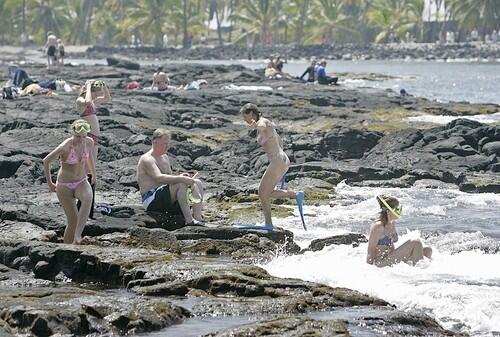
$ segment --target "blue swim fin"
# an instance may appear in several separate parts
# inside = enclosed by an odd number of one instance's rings
[[[297,204],[303,227],[306,232],[307,230],[305,223],[303,209],[304,196],[304,192],[303,191],[299,191],[297,194]]]
[[[239,229],[261,230],[273,231],[273,226],[271,225],[266,225],[248,224],[236,224],[232,226],[235,227]]]
[[[281,178],[277,186],[280,189],[278,190],[283,190],[285,189],[286,177],[286,172]]]

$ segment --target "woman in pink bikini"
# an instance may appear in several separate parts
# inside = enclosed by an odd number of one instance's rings
[[[91,128],[90,132],[88,132],[88,136],[92,138],[94,141],[95,146],[93,147],[92,154],[95,163],[97,163],[98,145],[100,132],[99,123],[96,113],[97,111],[97,106],[110,101],[111,97],[107,85],[102,80],[87,80],[85,84],[80,91],[80,94],[76,101],[77,108],[81,118],[87,121]],[[95,186],[91,185],[93,195],[91,208],[89,217],[93,219],[93,214],[95,194]],[[89,182],[93,179],[89,174]],[[78,203],[78,208],[80,207],[80,203]]]
[[[280,199],[296,199],[299,205],[299,210],[302,214],[302,202],[304,197],[304,193],[285,190],[281,188],[275,188],[288,170],[290,163],[289,159],[283,149],[283,143],[276,131],[273,123],[268,119],[263,117],[257,106],[251,103],[247,103],[240,110],[244,119],[252,128],[256,128],[258,133],[257,142],[262,146],[268,157],[269,165],[261,179],[259,187],[259,195],[265,219],[265,229],[273,229],[271,213],[271,198]]]
[[[72,243],[79,244],[82,240],[81,236],[89,215],[92,199],[92,190],[87,178],[87,172],[90,172],[92,176],[92,184],[95,184],[95,165],[94,158],[91,154],[94,146],[94,142],[91,138],[87,136],[91,129],[90,125],[84,120],[80,119],[71,124],[72,137],[65,140],[43,159],[44,170],[46,179],[51,191],[56,192],[58,199],[62,206],[67,217],[67,225],[64,234],[64,243]],[[60,158],[61,166],[57,176],[57,181],[54,185],[51,174],[51,163],[58,158]],[[81,206],[78,211],[74,199],[81,201]]]

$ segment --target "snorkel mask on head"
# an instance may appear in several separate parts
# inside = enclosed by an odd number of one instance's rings
[[[97,80],[92,83],[92,88],[97,89],[95,90],[99,90],[103,88],[104,86],[104,82],[100,80]]]
[[[80,123],[79,123],[73,126],[73,132],[76,134],[86,133],[90,132],[91,128],[89,124],[87,123],[82,123],[84,122]]]
[[[391,212],[396,218],[400,218],[402,213],[402,207],[403,206],[399,205],[393,209],[382,196],[377,196],[377,199],[381,201],[385,208]]]

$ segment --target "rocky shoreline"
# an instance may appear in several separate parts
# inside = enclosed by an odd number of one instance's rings
[[[135,333],[155,331],[205,316],[230,318],[248,315],[256,318],[253,323],[211,332],[207,336],[247,336],[251,330],[254,336],[294,336],[313,332],[315,336],[348,336],[363,331],[373,334],[442,336],[459,334],[444,329],[433,319],[425,315],[402,312],[387,302],[352,290],[293,279],[277,279],[255,264],[267,261],[277,254],[300,254],[304,252],[293,240],[293,233],[284,229],[268,232],[236,229],[231,224],[258,218],[260,214],[256,193],[259,179],[266,165],[266,158],[239,115],[239,106],[253,101],[277,124],[292,163],[288,176],[289,187],[305,187],[308,204],[327,204],[335,200],[335,185],[344,180],[353,185],[407,187],[417,184],[432,187],[445,184],[466,191],[500,193],[500,127],[459,119],[444,126],[408,122],[407,117],[423,114],[448,114],[462,116],[500,112],[500,106],[491,104],[439,103],[411,96],[401,97],[393,91],[307,85],[292,79],[266,81],[261,71],[253,71],[240,66],[206,66],[189,64],[165,66],[173,83],[178,86],[203,77],[209,84],[201,90],[161,92],[123,89],[129,81],[138,81],[143,87],[149,83],[153,67],[133,69],[102,66],[69,66],[48,70],[39,64],[24,67],[31,76],[42,78],[63,78],[69,82],[82,83],[89,78],[104,79],[111,88],[112,102],[98,109],[102,136],[97,170],[99,174],[97,201],[111,204],[112,212],[89,221],[85,231],[85,245],[75,246],[60,244],[65,218],[54,194],[49,192],[43,177],[41,158],[69,134],[66,129],[76,117],[75,93],[60,93],[56,96],[36,96],[0,101],[0,184],[3,191],[0,206],[0,336],[24,333],[40,336],[56,334],[99,335]],[[139,156],[149,148],[152,130],[164,125],[173,131],[172,165],[175,171],[199,170],[207,191],[207,227],[182,227],[178,220],[145,213],[142,208],[135,178],[135,167]],[[360,244],[366,237],[354,234],[313,242],[307,250],[319,250],[330,244]],[[319,319],[305,315],[316,312],[339,312],[359,310],[343,319]],[[271,91],[229,90],[227,84],[271,86]],[[291,215],[289,203],[275,203],[272,212],[277,217]]]
[[[274,54],[279,54],[288,59],[308,59],[312,57],[323,58],[331,60],[368,60],[372,59],[383,60],[399,60],[403,59],[426,60],[454,60],[474,59],[500,61],[500,44],[470,43],[437,44],[421,43],[403,43],[401,44],[368,44],[364,45],[350,44],[320,45],[292,46],[256,46],[252,48],[248,48],[235,45],[219,46],[199,46],[188,49],[170,48],[93,46],[89,47],[85,53],[72,53],[73,57],[84,57],[93,59],[104,58],[112,54],[127,55],[136,59],[203,60],[231,60],[254,59],[265,59]]]

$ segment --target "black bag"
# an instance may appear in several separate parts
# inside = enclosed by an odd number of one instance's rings
[[[12,88],[10,87],[4,87],[2,93],[2,98],[5,99],[14,99],[14,94],[13,96]]]

